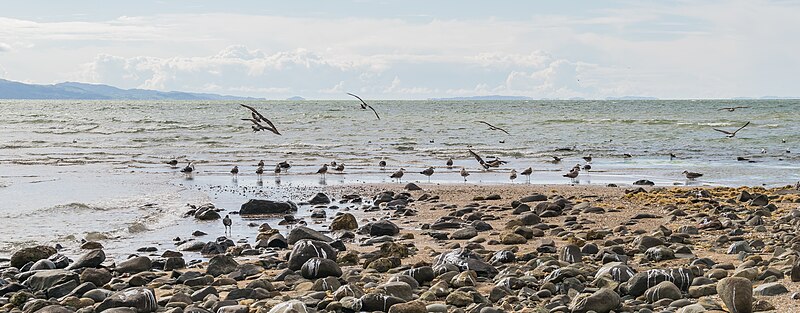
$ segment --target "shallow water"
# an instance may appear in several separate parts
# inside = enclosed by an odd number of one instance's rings
[[[370,101],[384,119],[376,120],[371,111],[360,110],[355,101],[269,101],[249,103],[273,120],[283,136],[252,132],[246,120],[250,112],[232,102],[84,101],[0,101],[0,215],[4,222],[0,229],[0,252],[35,242],[74,242],[89,235],[107,239],[112,248],[130,249],[132,245],[160,244],[165,238],[189,234],[194,228],[217,231],[218,225],[188,222],[180,218],[188,203],[198,204],[209,201],[233,211],[248,197],[235,192],[245,187],[265,191],[257,197],[301,200],[323,185],[390,182],[388,175],[401,166],[409,170],[403,181],[428,181],[417,172],[431,165],[437,168],[432,183],[462,183],[458,170],[463,166],[471,172],[469,183],[508,183],[509,170],[533,167],[532,183],[571,183],[561,175],[589,154],[593,154],[592,171],[581,173],[579,184],[628,184],[643,178],[661,185],[685,184],[712,185],[786,185],[800,180],[800,115],[796,111],[799,100],[744,101],[705,100],[689,101]],[[509,162],[503,168],[484,173],[466,150],[471,147],[485,158],[498,157]],[[172,159],[195,161],[197,171],[191,181],[162,162]],[[323,180],[314,174],[321,164],[335,160],[346,165],[344,174],[332,173]],[[277,181],[270,169],[277,161],[290,160],[294,167]],[[748,121],[752,123],[731,140],[711,128],[734,129]],[[263,158],[269,166],[260,184],[253,165]],[[680,175],[685,169],[706,174],[700,180],[688,182]],[[512,135],[490,130],[475,121],[483,120],[508,130]],[[241,175],[235,183],[227,172],[234,164],[240,167]],[[750,106],[733,112],[716,110],[727,106]],[[446,158],[455,159],[455,168],[444,168]],[[560,164],[550,163],[552,154],[565,158]],[[376,165],[382,158],[389,163],[385,170]],[[735,160],[741,155],[755,163]],[[521,175],[514,183],[523,183],[527,178]],[[570,147],[573,151],[554,151]],[[670,160],[669,152],[679,157]],[[623,152],[634,156],[624,159]]]

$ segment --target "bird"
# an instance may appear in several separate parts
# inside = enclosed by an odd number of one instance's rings
[[[682,172],[688,180],[689,179],[693,179],[698,178],[703,176],[704,175],[700,173],[687,171],[686,170]]]
[[[555,156],[550,156],[553,158],[552,163],[560,163],[562,159],[561,157]]]
[[[515,169],[512,169],[510,175],[510,177],[509,177],[512,182],[517,178],[517,173]]]
[[[574,181],[576,177],[577,178],[579,174],[580,168],[572,168],[572,170],[566,174],[562,175],[563,177],[567,177]]]
[[[328,170],[328,164],[323,164],[321,168],[318,169],[317,174],[322,174],[323,178],[324,178]]]
[[[398,182],[400,182],[404,174],[404,168],[400,168],[400,169],[389,176],[390,178],[394,179],[398,179]]]
[[[467,181],[467,177],[470,175],[468,171],[466,171],[466,169],[462,167],[460,171],[461,178],[462,177],[463,177],[465,182]]]
[[[195,169],[193,162],[189,162],[186,167],[185,167],[182,169],[181,170],[182,173],[191,174]]]
[[[527,176],[527,181],[530,182],[530,177],[532,173],[533,172],[532,167],[528,167],[527,169],[523,170],[520,174]]]
[[[761,154],[766,154],[767,152],[768,151],[764,148],[761,149]]]
[[[361,108],[365,110],[368,108],[372,110],[375,114],[378,120],[380,120],[380,117],[374,108],[365,102],[363,99],[356,95],[351,93],[346,93],[356,98],[361,101]]]
[[[178,160],[174,159],[171,160],[166,162],[165,163],[173,167],[177,166],[178,162]]]
[[[331,161],[330,164],[330,166],[335,167],[337,166],[337,162],[335,161]]]
[[[265,166],[265,164],[264,160],[260,160],[257,165],[258,166],[263,166],[261,167]]]
[[[678,157],[673,153],[669,153],[670,160],[672,160]]]
[[[281,165],[276,164],[274,171],[275,174],[280,174],[282,170],[283,169],[279,166]]]
[[[230,215],[226,215],[223,219],[222,221],[225,228],[226,233],[230,233],[231,229],[232,221],[229,216]]]
[[[623,156],[623,158],[631,158],[632,156],[632,155],[628,153],[624,153]]]
[[[383,170],[386,166],[386,161],[384,160],[379,161],[379,164],[378,164],[381,169]]]
[[[583,158],[585,161],[590,163],[592,160],[593,159],[592,154],[590,154],[588,155],[583,157]]]
[[[478,120],[480,121],[478,121],[476,122],[484,124],[490,127],[488,128],[491,130],[498,130],[503,132],[507,134],[508,135],[510,135],[509,132],[504,129],[493,125],[487,122]]]
[[[420,172],[420,174],[422,174],[428,177],[428,182],[430,182],[430,178],[434,173],[434,168],[432,167],[428,167],[428,168]]]
[[[592,166],[589,164],[585,164],[582,168],[582,169],[587,171],[591,170]]]
[[[484,161],[479,155],[470,149],[468,149],[468,150],[479,163],[483,168],[487,170],[492,167],[498,167],[503,164],[507,163],[506,161],[502,161],[496,158],[497,159],[488,162]]]
[[[727,138],[731,138],[735,137],[736,133],[750,124],[749,120],[748,122],[736,130],[732,132],[715,128],[712,128],[715,130],[719,132],[725,133]]]
[[[292,166],[288,161],[282,161],[283,162],[279,162],[277,165],[284,170],[288,171]]]
[[[339,172],[340,172],[344,171],[345,167],[344,163],[340,163],[336,165],[334,169],[335,170]]]
[[[263,130],[268,130],[272,132],[277,135],[282,135],[280,133],[272,122],[266,118],[255,109],[252,107],[244,104],[240,104],[241,106],[246,108],[250,110],[252,118],[248,119],[241,119],[243,120],[250,121],[254,124],[252,127],[253,131],[256,132]],[[265,123],[269,126],[265,126],[261,124],[261,122]]]
[[[454,159],[450,158],[446,161],[446,165],[448,168],[452,168],[453,164],[453,160]]]
[[[234,166],[230,171],[231,174],[235,176],[237,176],[239,172],[239,170],[238,166]]]
[[[726,110],[730,112],[734,112],[737,109],[749,108],[749,106],[736,106],[734,107],[726,107],[717,109],[720,111],[725,110]]]
[[[255,172],[259,177],[262,175],[264,171],[263,166],[258,166]]]

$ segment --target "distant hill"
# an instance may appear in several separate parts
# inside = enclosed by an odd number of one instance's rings
[[[292,96],[294,97],[290,97],[285,100],[292,101],[301,101],[306,100],[305,98],[298,96]]]
[[[659,99],[655,97],[639,96],[624,96],[620,97],[607,97],[604,99],[609,100],[659,100]]]
[[[206,93],[195,93],[172,91],[166,92],[141,89],[122,89],[108,85],[68,82],[51,85],[43,85],[29,84],[0,79],[0,99],[70,99],[93,100],[262,100],[257,98],[229,96]]]
[[[533,100],[533,98],[524,96],[513,96],[491,95],[481,96],[462,97],[440,98],[430,98],[427,100]]]

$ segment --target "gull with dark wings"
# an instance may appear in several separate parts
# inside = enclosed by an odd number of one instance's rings
[[[241,120],[250,121],[253,123],[252,128],[255,133],[262,130],[268,130],[272,132],[277,135],[282,135],[280,133],[272,122],[266,118],[261,114],[254,108],[250,106],[244,104],[240,104],[241,106],[246,108],[250,110],[252,118],[248,119],[243,119]],[[266,126],[260,123],[266,123]]]
[[[750,124],[749,120],[748,122],[736,130],[732,132],[715,128],[712,128],[715,130],[719,132],[725,133],[727,138],[731,138],[735,137],[736,133],[744,128]]]
[[[508,135],[510,135],[509,132],[502,128],[498,127],[495,126],[487,122],[483,121],[478,121],[476,122],[484,124],[490,127],[488,128],[491,130],[499,130],[507,134]]]
[[[736,109],[740,109],[749,108],[749,106],[735,106],[733,107],[727,107],[717,109],[721,111],[723,110],[726,110],[730,112],[734,112]]]
[[[347,94],[356,98],[361,101],[361,108],[365,110],[368,108],[372,110],[375,114],[378,120],[380,120],[380,117],[374,108],[365,102],[363,99],[356,95],[351,93],[347,93]]]

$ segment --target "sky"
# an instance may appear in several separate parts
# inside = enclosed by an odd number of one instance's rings
[[[625,96],[650,96],[664,99],[799,96],[800,63],[800,1],[757,0],[737,1],[488,1],[453,0],[253,1],[190,1],[154,0],[132,1],[52,1],[30,0],[4,3],[0,18],[0,78],[42,85],[68,81],[109,84],[117,87],[214,93],[280,99],[298,95],[310,99],[348,99],[347,91],[372,99],[419,99],[489,95],[500,95],[566,99],[576,97],[595,99]]]

